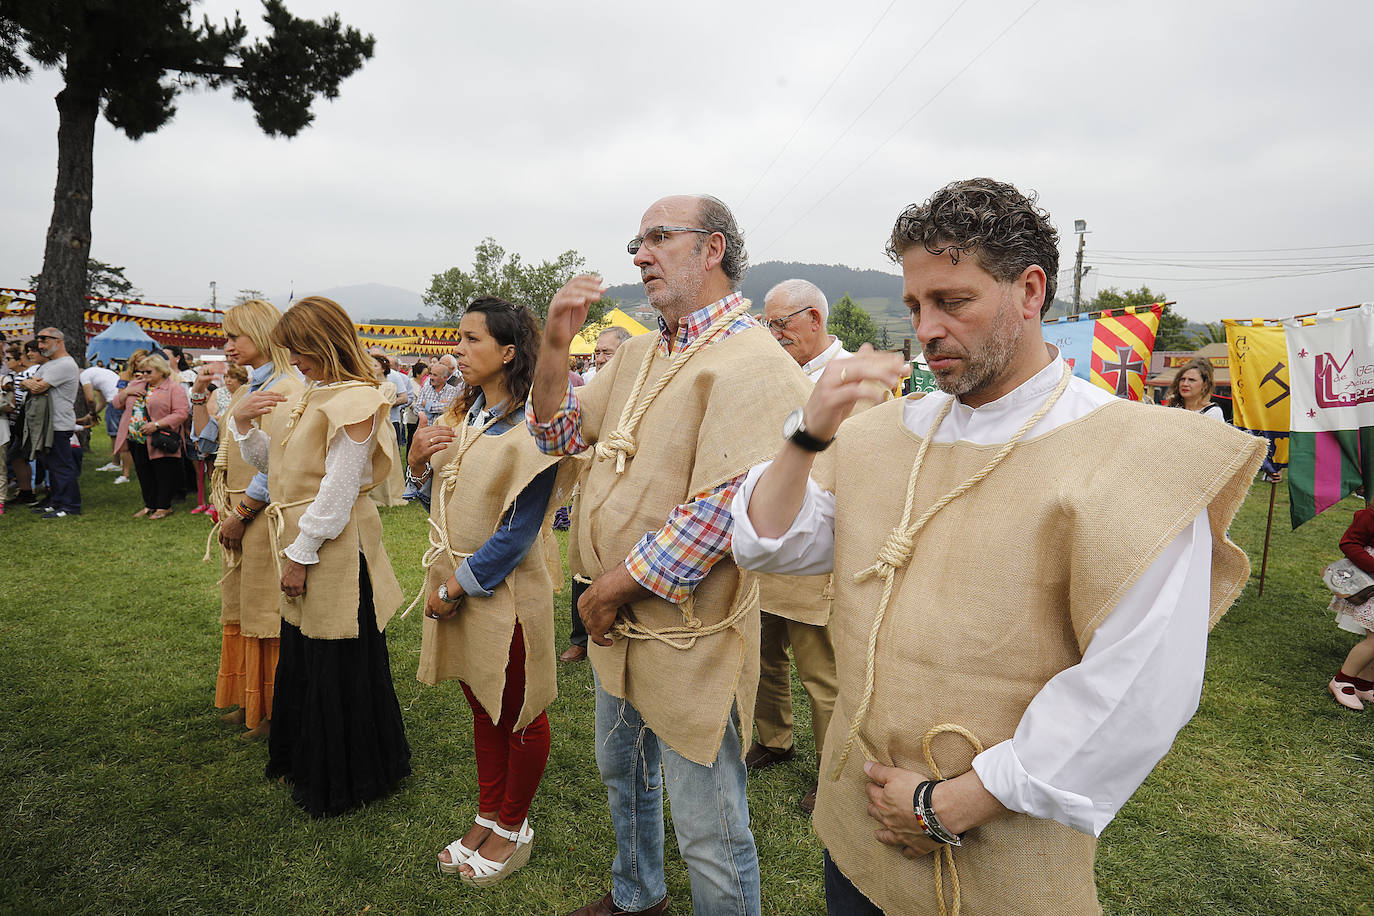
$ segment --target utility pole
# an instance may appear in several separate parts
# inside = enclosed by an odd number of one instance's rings
[[[1081,299],[1082,278],[1092,267],[1083,267],[1083,259],[1085,244],[1085,235],[1087,234],[1086,221],[1077,218],[1074,222],[1074,230],[1078,237],[1078,243],[1074,274],[1074,288],[1073,309],[1074,315],[1082,312]]]
[[[216,281],[210,281],[209,285],[212,293],[211,309],[215,309],[217,304],[217,285]],[[1081,257],[1081,244],[1080,246],[1080,259]]]

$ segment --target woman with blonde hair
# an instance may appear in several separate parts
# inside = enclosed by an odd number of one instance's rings
[[[314,816],[336,815],[386,795],[410,772],[410,753],[389,667],[384,628],[401,602],[401,592],[382,542],[380,518],[366,491],[386,477],[397,453],[389,422],[390,405],[379,393],[371,359],[362,348],[350,318],[335,301],[309,296],[289,309],[271,332],[271,340],[288,351],[291,362],[306,379],[306,388],[290,398],[272,389],[248,394],[233,411],[233,433],[244,459],[270,476],[272,501],[264,512],[272,557],[277,558],[282,624],[266,774],[291,785],[294,802]],[[254,424],[271,413],[271,436]]]
[[[286,397],[298,394],[305,385],[290,367],[288,353],[270,337],[282,314],[271,304],[262,300],[250,300],[231,309],[224,315],[225,356],[234,363],[225,374],[230,389],[237,372],[244,380],[223,410],[211,413],[209,384],[213,373],[204,366],[192,386],[193,422],[203,453],[214,456],[210,480],[210,498],[217,521],[211,535],[221,547],[221,652],[214,703],[217,708],[238,707],[221,717],[227,722],[246,725],[245,739],[257,739],[269,734],[280,640],[279,590],[276,586],[277,572],[266,521],[258,518],[270,501],[267,476],[245,461],[233,441],[228,416],[250,393],[269,390]],[[270,435],[277,411],[264,415],[259,424]]]
[[[438,869],[480,887],[500,881],[528,862],[534,835],[527,817],[550,753],[550,729],[545,709],[557,694],[552,595],[555,585],[538,538],[548,534],[552,512],[562,501],[554,492],[570,489],[575,460],[543,455],[525,429],[524,407],[533,378],[540,337],[539,325],[530,310],[493,297],[474,300],[463,316],[455,352],[465,385],[463,393],[433,425],[418,428],[408,458],[408,476],[431,511],[431,548],[426,554],[425,619],[418,678],[426,684],[458,679],[474,717],[474,742],[479,789],[476,819],[466,832],[438,854]]]
[[[129,448],[145,505],[134,517],[160,521],[174,513],[171,506],[174,491],[182,474],[183,433],[190,415],[190,406],[186,392],[166,360],[161,355],[149,354],[139,362],[134,381],[115,395],[116,407],[127,410],[127,421],[121,418],[121,428],[126,437],[121,443]]]
[[[132,456],[127,444],[130,411],[125,403],[119,400],[118,393],[123,391],[132,382],[136,379],[135,373],[140,363],[151,352],[145,349],[139,349],[132,352],[118,375],[116,400],[112,405],[121,412],[116,435],[112,449],[112,456],[120,461],[121,472],[114,482],[116,484],[127,483],[134,475]]]
[[[1184,408],[1225,422],[1225,415],[1221,408],[1213,402],[1211,398],[1214,388],[1214,378],[1213,367],[1208,359],[1201,357],[1195,357],[1179,369],[1169,387],[1165,402],[1167,406]]]

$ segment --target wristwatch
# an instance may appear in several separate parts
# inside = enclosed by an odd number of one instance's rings
[[[786,439],[804,450],[812,452],[820,452],[824,450],[834,441],[833,437],[829,440],[821,440],[807,432],[804,423],[804,408],[798,407],[787,416],[783,425],[783,433]]]
[[[447,583],[445,582],[439,586],[437,593],[439,600],[447,604],[452,604],[457,602],[463,596],[450,597],[447,587]]]

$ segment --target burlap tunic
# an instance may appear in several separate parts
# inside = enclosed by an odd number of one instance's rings
[[[346,425],[374,419],[371,477],[374,483],[385,479],[395,459],[396,442],[388,421],[390,406],[374,386],[354,381],[310,388],[278,406],[280,420],[274,424],[269,463],[272,502],[261,520],[275,525],[278,555],[297,538],[300,518],[318,493],[329,443]],[[299,628],[305,636],[318,639],[357,638],[359,551],[365,556],[371,581],[377,628],[381,632],[403,599],[383,543],[380,517],[364,486],[353,506],[350,520],[339,536],[323,543],[318,552],[319,562],[308,569],[305,595],[301,598],[280,597],[281,617]]]
[[[465,595],[456,615],[444,621],[425,617],[417,678],[428,685],[455,678],[466,684],[493,721],[499,721],[511,640],[517,620],[522,628],[526,655],[524,700],[513,729],[524,728],[557,697],[553,609],[554,586],[545,549],[552,516],[570,488],[575,462],[563,461],[537,540],[512,572],[493,589],[493,596]],[[440,553],[426,572],[425,594],[432,593],[455,572],[458,558],[473,555],[496,531],[503,517],[535,477],[561,459],[541,453],[522,423],[496,435],[480,435],[476,426],[465,427],[476,440],[463,454],[446,505],[446,532],[453,555]],[[432,458],[436,519],[443,475],[447,475],[462,446],[461,437]]]
[[[896,574],[892,599],[878,638],[873,703],[838,782],[830,780],[863,693],[868,640],[883,583],[879,576],[856,584],[853,575],[873,564],[890,531],[900,523],[907,478],[921,439],[902,424],[902,401],[892,401],[843,424],[836,445],[816,463],[815,480],[836,495],[835,538],[836,606],[831,620],[841,691],[826,741],[814,827],[840,870],[886,913],[936,914],[932,855],[911,862],[873,837],[877,825],[866,813],[864,758],[932,776],[921,751],[922,736],[933,726],[950,722],[967,728],[988,747],[1010,738],[1031,700],[1056,673],[1078,662],[1099,624],[1171,541],[1206,508],[1213,537],[1210,623],[1215,623],[1238,595],[1249,574],[1248,558],[1225,534],[1264,452],[1262,441],[1196,415],[1115,401],[1016,447],[990,475],[933,517],[917,538],[911,562]],[[954,850],[965,916],[1099,913],[1092,867],[1096,839],[1054,821],[1013,814],[967,832],[964,847]],[[932,443],[918,478],[914,516],[981,469],[1001,444]],[[946,734],[934,739],[933,754],[946,779],[969,770],[974,751],[962,737]],[[1143,486],[1137,444],[1169,441],[1178,460]],[[970,566],[989,544],[999,547],[995,566]]]
[[[276,638],[280,636],[279,580],[276,562],[271,550],[267,520],[259,519],[245,525],[240,550],[236,555],[222,549],[222,597],[221,624],[239,624],[242,635],[257,638]],[[233,412],[250,391],[245,384],[234,396],[219,423],[218,454],[228,459],[225,470],[226,500],[216,500],[216,509],[221,518],[227,518],[257,472],[256,468],[244,460],[233,438]],[[278,378],[267,389],[290,398],[298,394],[304,386],[300,379],[288,374]],[[270,439],[277,420],[286,416],[279,405],[257,422]]]
[[[762,327],[752,327],[709,344],[696,353],[660,393],[642,419],[636,433],[637,451],[618,476],[614,459],[591,461],[583,487],[580,510],[575,517],[577,556],[569,562],[592,578],[624,560],[644,534],[662,529],[676,507],[740,475],[777,451],[784,416],[806,400],[807,378]],[[590,644],[589,655],[603,689],[632,703],[659,738],[688,760],[709,766],[718,754],[732,705],[738,705],[741,735],[750,735],[759,664],[759,619],[757,603],[727,630],[697,639],[690,649],[677,649],[660,641],[616,638],[611,648]],[[578,389],[583,436],[590,442],[612,434],[646,352],[657,344],[657,335],[643,335],[628,340],[590,385]],[[740,573],[729,555],[719,560],[693,592],[691,610],[704,627],[727,619],[742,593]],[[640,625],[656,630],[683,624],[683,609],[656,596],[633,603],[631,614]],[[668,367],[671,357],[656,355],[645,386],[646,392]]]

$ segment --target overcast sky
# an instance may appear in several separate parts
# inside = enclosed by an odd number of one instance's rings
[[[1366,268],[1292,278],[1254,278],[1374,264],[1370,45],[1374,6],[1363,3],[1080,3],[1022,0],[793,2],[596,3],[289,0],[293,13],[314,17],[331,12],[377,38],[376,54],[295,140],[269,140],[229,92],[183,94],[173,123],[136,143],[101,122],[97,128],[92,256],[122,266],[150,300],[192,307],[207,302],[212,279],[224,296],[246,287],[277,293],[376,282],[422,292],[434,272],[471,264],[473,247],[485,235],[535,261],[574,247],[613,284],[638,279],[624,248],[647,204],[666,193],[712,192],[736,209],[752,260],[808,261],[892,270],[881,249],[896,213],[951,180],[986,174],[1038,192],[1061,232],[1061,288],[1072,294],[1073,219],[1088,222],[1086,293],[1108,286],[1162,290],[1192,320],[1284,315],[1374,300],[1374,270]],[[27,83],[0,83],[5,218],[0,221],[0,285],[19,285],[40,267],[56,169],[56,74],[42,71]],[[261,33],[260,7],[215,0],[200,8],[217,19],[239,8],[253,31]]]

